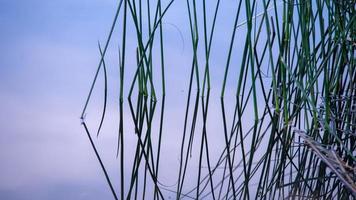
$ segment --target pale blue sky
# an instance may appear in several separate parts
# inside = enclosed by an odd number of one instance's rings
[[[0,118],[0,199],[16,200],[45,199],[111,199],[111,195],[101,174],[88,142],[80,127],[79,118],[81,108],[92,76],[97,62],[97,50],[96,41],[105,36],[114,12],[116,2],[108,0],[87,0],[83,1],[53,0],[49,1],[41,0],[0,0],[0,7]]]
[[[80,113],[99,59],[97,45],[98,40],[104,42],[113,18],[117,1],[111,0],[0,0],[0,155],[0,199],[16,200],[39,199],[65,199],[69,200],[86,199],[108,199],[112,198],[95,157],[79,121]],[[166,122],[166,131],[171,137],[162,148],[168,152],[167,169],[171,166],[176,167],[178,162],[178,148],[184,115],[182,107],[185,103],[191,60],[191,50],[189,28],[184,1],[177,1],[172,10],[168,12],[165,26],[167,58],[167,85],[171,88],[167,95],[166,115],[168,119],[175,119]],[[220,117],[219,95],[226,59],[227,46],[231,35],[232,15],[236,7],[235,2],[231,1],[222,4],[223,14],[231,18],[218,17],[217,29],[223,30],[216,32],[211,65],[212,75],[212,105],[209,112],[218,113],[210,117],[218,123],[210,123],[209,131],[219,133],[222,125]],[[117,55],[113,44],[112,51],[108,53],[109,73],[109,83],[114,86],[110,88],[108,120],[103,130],[109,133],[103,136],[98,144],[111,144],[101,151],[112,176],[118,176],[117,164],[115,157],[117,106],[117,93],[118,80]],[[230,81],[227,86],[227,93],[234,96],[238,65],[230,69]],[[238,36],[236,43],[242,47],[244,41],[238,37],[244,37],[243,30]],[[89,110],[88,114],[97,112],[101,104],[92,104],[94,110]],[[175,177],[161,177],[169,185]],[[133,44],[135,39],[133,35],[128,38],[128,45]],[[236,64],[240,55],[236,54],[231,63]],[[218,144],[223,141],[220,134],[214,141]],[[128,63],[133,62],[132,55],[128,54]],[[114,45],[120,38],[116,32]],[[133,73],[128,66],[127,74]],[[179,30],[183,35],[182,39]]]

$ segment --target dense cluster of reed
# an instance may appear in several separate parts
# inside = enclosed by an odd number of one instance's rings
[[[350,199],[356,198],[356,56],[356,4],[354,0],[261,0],[242,0],[234,1],[233,23],[229,30],[216,29],[217,20],[222,12],[220,0],[212,2],[193,0],[186,0],[187,24],[190,28],[191,66],[186,103],[184,119],[180,139],[179,164],[175,186],[164,185],[160,180],[162,145],[168,138],[163,136],[169,131],[164,122],[174,119],[165,118],[166,92],[166,79],[165,69],[167,61],[164,38],[165,15],[175,6],[174,0],[166,1],[120,0],[109,36],[103,48],[99,46],[101,57],[89,95],[82,113],[82,122],[115,199],[164,199],[168,197],[198,199]],[[98,152],[89,130],[84,117],[96,80],[102,70],[105,82],[105,95],[102,116],[96,134],[100,132],[106,112],[107,88],[107,76],[105,57],[115,27],[120,27],[119,56],[120,81],[117,155],[120,165],[119,188],[114,187]],[[128,58],[127,45],[127,28],[130,24],[136,33],[136,64],[128,66],[135,69],[134,76],[125,78]],[[221,123],[209,120],[210,115],[219,116],[222,122],[220,132],[213,133],[224,140],[224,144],[218,157],[213,159],[211,147],[215,141],[210,139],[208,123]],[[219,31],[224,31],[228,36],[224,41],[228,44],[226,49],[219,49],[226,54],[217,58],[226,65],[217,67],[212,65],[213,44]],[[125,152],[126,146],[125,138],[127,134],[136,134],[135,152]],[[211,85],[212,71],[224,71],[220,85]],[[125,133],[124,127],[127,121],[134,122],[134,133]],[[207,112],[212,104],[220,104],[219,112]],[[220,97],[212,99],[211,90],[214,86],[219,91]],[[227,84],[235,91],[233,97],[226,95]],[[191,162],[196,162],[197,167],[189,167]],[[158,126],[153,126],[153,120],[159,121]],[[133,158],[133,163],[127,162],[127,157]],[[125,106],[131,111],[125,115]],[[239,36],[237,43],[237,31],[243,32]],[[234,75],[232,68],[238,69]],[[237,57],[237,62],[231,62]]]

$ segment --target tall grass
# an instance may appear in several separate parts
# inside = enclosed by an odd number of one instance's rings
[[[220,28],[216,21],[225,14],[220,0],[213,2],[186,0],[186,20],[190,30],[191,62],[185,112],[179,146],[179,165],[173,174],[177,174],[175,186],[167,186],[160,181],[162,161],[162,146],[169,138],[164,136],[171,129],[164,124],[172,119],[166,117],[166,89],[166,65],[165,14],[175,7],[174,0],[166,1],[120,0],[113,24],[103,50],[99,44],[100,61],[81,116],[83,125],[115,199],[164,199],[173,194],[175,198],[210,199],[356,199],[356,161],[355,157],[356,139],[356,10],[356,1],[316,0],[241,0],[234,2],[234,11],[228,20],[233,21],[228,30]],[[98,137],[105,120],[108,86],[105,56],[114,31],[120,25],[119,76],[119,116],[117,153],[120,171],[119,188],[115,189],[109,176],[86,123],[84,117],[100,72],[102,69],[105,83],[104,92],[104,104],[97,132]],[[129,25],[134,30],[136,40],[135,65],[134,76],[126,77],[126,60],[135,58],[128,51],[127,41]],[[129,121],[133,123],[136,140],[135,152],[125,152],[127,142],[124,126]],[[211,152],[216,141],[209,139],[213,135],[208,127],[213,123],[220,123],[220,131],[213,136],[223,138],[224,143],[221,152]],[[219,84],[212,84],[212,78],[217,75],[220,70],[223,75]],[[221,103],[219,113],[210,113],[209,106]],[[217,39],[226,43],[226,49],[214,49]],[[219,90],[220,98],[217,102],[211,94],[211,88]],[[220,67],[210,64],[217,59],[226,65]],[[222,31],[227,34],[225,39],[215,37]],[[223,51],[225,56],[214,56],[213,51]],[[221,121],[209,120],[212,115],[217,116]],[[234,97],[228,94],[232,87],[234,92]],[[127,162],[127,157],[132,158],[134,163]],[[123,91],[128,83],[130,90]],[[131,113],[124,113],[127,107]],[[158,121],[157,129],[153,121]],[[125,93],[128,97],[125,104]],[[158,106],[160,113],[155,112]]]

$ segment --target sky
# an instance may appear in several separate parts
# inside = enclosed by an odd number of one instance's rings
[[[114,12],[116,2],[109,0],[87,0],[83,1],[57,0],[46,1],[42,0],[0,0],[0,110],[0,199],[16,200],[37,199],[111,199],[111,195],[99,170],[97,162],[81,127],[79,117],[98,59],[97,53],[97,41],[105,36]]]
[[[97,42],[104,42],[110,27],[118,1],[110,0],[30,0],[0,0],[0,153],[0,199],[16,200],[39,199],[65,199],[70,200],[113,199],[104,178],[79,119],[87,94],[99,60]],[[183,16],[187,16],[180,1],[175,9],[167,14],[166,28],[167,38],[167,63],[167,84],[171,89],[167,95],[167,119],[174,119],[178,115],[180,121],[171,120],[166,122],[166,130],[171,139],[161,148],[168,153],[166,172],[172,166],[176,167],[178,162],[178,153],[171,156],[171,152],[178,152],[179,145],[176,141],[179,140],[184,117],[183,108],[186,98],[191,58],[191,51],[188,20]],[[109,73],[109,83],[113,86],[109,95],[108,121],[103,129],[104,135],[95,141],[105,147],[100,150],[111,174],[115,177],[118,173],[115,155],[117,112],[117,103],[118,71],[115,47],[111,47],[113,51],[108,53]],[[216,35],[216,41],[211,48],[219,50],[211,53],[215,56],[213,64],[212,92],[218,97],[222,78],[226,52],[218,49],[227,49],[229,33],[220,30]],[[218,23],[222,30],[229,29],[230,18],[219,18]],[[208,126],[212,132],[221,130],[222,122]],[[94,114],[101,105],[99,101],[90,105],[94,108],[86,114]],[[235,81],[227,84],[227,94],[233,94]],[[236,7],[225,4],[225,14],[231,14]],[[220,112],[219,102],[212,105],[209,112]],[[136,38],[128,36],[128,45],[132,44]],[[163,181],[173,182],[174,178],[161,177]],[[223,143],[222,137],[215,137],[217,144]],[[231,68],[232,75],[237,73],[238,68]],[[127,141],[134,141],[134,137],[129,136]],[[129,54],[127,63],[133,62]],[[232,63],[236,62],[239,57],[234,57]],[[127,74],[134,72],[129,68]],[[221,120],[218,114],[215,120]],[[127,128],[127,132],[133,131]]]

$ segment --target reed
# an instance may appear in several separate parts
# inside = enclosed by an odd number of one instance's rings
[[[81,115],[82,123],[113,195],[114,199],[164,199],[173,196],[178,200],[183,198],[202,199],[356,199],[356,57],[356,5],[354,0],[337,1],[333,0],[240,0],[232,2],[186,0],[187,24],[190,32],[184,37],[190,37],[191,61],[185,108],[185,116],[180,116],[183,122],[181,136],[178,144],[179,164],[177,170],[176,184],[170,186],[162,183],[160,176],[168,176],[161,172],[163,153],[162,147],[170,138],[165,136],[171,129],[164,124],[175,119],[167,118],[166,93],[173,95],[178,93],[167,86],[166,70],[169,53],[165,39],[166,13],[175,8],[175,1],[120,0],[109,35],[102,50],[99,42],[100,60]],[[119,35],[119,113],[117,155],[119,162],[119,188],[114,189],[112,178],[108,174],[84,117],[101,70],[104,78],[104,102],[96,131],[97,137],[105,124],[108,95],[108,68],[105,58],[112,37]],[[135,33],[135,47],[127,46],[129,28]],[[134,70],[134,75],[127,77],[127,59],[137,61],[128,67]],[[218,153],[214,147],[216,137],[221,138],[224,144]],[[135,134],[137,144],[130,144],[125,139],[127,134]],[[232,23],[228,27],[220,25],[218,21],[227,16]],[[124,126],[128,123],[134,124],[134,133],[125,132]],[[223,13],[226,3],[235,9],[232,13]],[[220,132],[209,130],[210,124],[219,124]],[[213,49],[221,42],[225,44],[225,49]],[[128,145],[134,145],[135,152],[126,151]],[[221,107],[218,113],[210,108],[217,105]],[[121,30],[114,36],[114,29],[119,26]],[[225,38],[217,38],[222,32],[227,33]],[[212,116],[219,116],[219,120],[212,121]],[[128,52],[130,48],[136,48],[135,53]],[[133,163],[128,162],[126,158],[133,158]],[[217,51],[225,53],[217,57]],[[214,63],[225,63],[222,67]],[[212,95],[217,91],[219,97]],[[233,96],[229,95],[231,91],[235,91]],[[128,108],[131,113],[124,113]],[[125,85],[130,89],[125,91]]]

